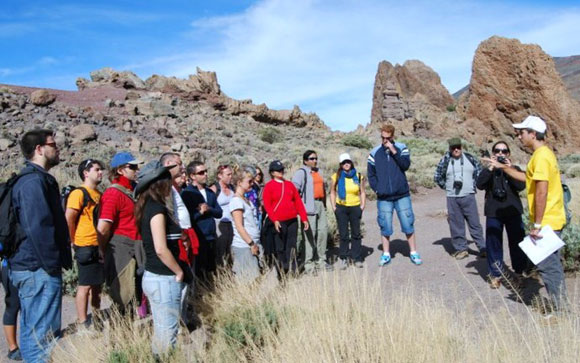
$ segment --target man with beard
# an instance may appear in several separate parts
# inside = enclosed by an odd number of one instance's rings
[[[54,344],[54,338],[60,337],[62,298],[62,268],[69,269],[73,266],[67,225],[60,201],[60,194],[57,180],[47,172],[59,163],[59,150],[52,130],[36,129],[25,133],[19,145],[26,160],[24,168],[21,173],[26,174],[20,177],[14,186],[12,193],[12,201],[24,237],[14,255],[9,259],[10,273],[13,284],[18,288],[22,314],[20,322],[20,347],[23,359],[27,362],[44,362],[49,359],[50,351]]]

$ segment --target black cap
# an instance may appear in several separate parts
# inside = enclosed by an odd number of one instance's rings
[[[269,166],[269,170],[270,172],[275,171],[282,171],[284,170],[284,166],[280,160],[275,160],[271,162]]]

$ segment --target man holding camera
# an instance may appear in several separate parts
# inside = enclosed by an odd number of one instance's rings
[[[455,249],[453,256],[459,260],[468,257],[468,250],[465,229],[465,222],[467,221],[470,234],[479,249],[479,257],[483,258],[487,257],[482,227],[479,218],[475,194],[476,181],[481,171],[481,165],[475,157],[468,153],[463,153],[461,138],[448,139],[449,149],[440,161],[435,172],[434,180],[437,185],[446,191],[447,198],[448,220],[452,242]]]

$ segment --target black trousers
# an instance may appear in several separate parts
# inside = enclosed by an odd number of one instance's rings
[[[5,309],[3,317],[3,325],[8,325],[15,326],[17,322],[17,316],[20,309],[20,303],[18,294],[18,290],[12,283],[9,277],[9,268],[2,266],[1,271],[0,269],[2,283],[5,293]]]
[[[340,237],[339,256],[343,261],[349,257],[349,246],[350,248],[350,256],[353,261],[362,261],[361,252],[362,248],[361,243],[360,223],[362,215],[362,211],[359,205],[350,207],[339,205],[337,203],[335,213]]]
[[[279,278],[284,274],[288,273],[291,270],[296,271],[296,248],[298,228],[298,222],[296,218],[289,220],[280,222],[280,232],[277,232],[272,221],[267,218],[263,227],[262,241],[267,262],[270,266],[275,265],[277,269]]]

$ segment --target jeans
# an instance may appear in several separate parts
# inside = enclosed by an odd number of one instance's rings
[[[152,339],[152,350],[154,354],[161,355],[165,353],[176,344],[180,318],[182,290],[186,287],[184,283],[175,281],[175,275],[159,275],[145,270],[142,282],[143,291],[147,296],[151,306],[154,329],[154,333]]]
[[[447,197],[448,220],[453,247],[458,251],[464,251],[468,249],[467,244],[465,226],[466,220],[468,225],[470,234],[476,244],[480,250],[485,249],[485,242],[483,236],[483,230],[479,218],[475,194],[470,194],[464,197]]]
[[[326,254],[328,234],[328,224],[326,210],[322,201],[316,200],[314,202],[316,211],[316,215],[308,215],[309,228],[306,232],[301,227],[301,232],[298,237],[298,248],[299,254],[304,264],[305,271],[309,272],[313,271],[316,267],[323,267],[326,262]]]
[[[342,260],[346,260],[348,258],[349,246],[350,245],[351,260],[355,261],[362,261],[361,256],[361,239],[360,224],[362,213],[360,206],[352,206],[348,207],[337,204],[335,212],[340,238],[339,256]],[[349,225],[350,227],[350,236],[349,233]]]
[[[50,352],[60,335],[62,298],[61,292],[62,284],[62,275],[51,276],[42,269],[34,271],[11,271],[10,276],[14,285],[18,290],[21,308],[20,329],[20,349],[24,362],[45,362],[49,360]]]
[[[508,243],[512,267],[516,273],[520,274],[524,271],[528,264],[528,258],[518,245],[525,237],[524,225],[520,215],[505,217],[487,217],[486,222],[486,239],[487,259],[490,275],[494,277],[500,277],[505,271],[503,256],[503,230],[505,226],[508,237]]]
[[[393,233],[392,218],[393,220],[393,210],[395,210],[401,225],[402,232],[408,235],[414,233],[414,215],[410,195],[393,201],[383,200],[378,199],[377,204],[378,213],[377,214],[377,219],[381,232],[382,236],[390,237]]]

